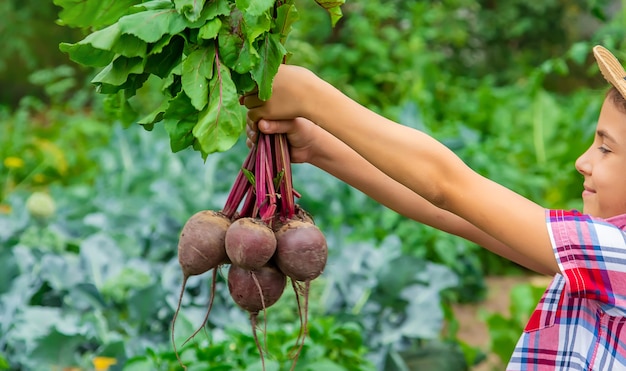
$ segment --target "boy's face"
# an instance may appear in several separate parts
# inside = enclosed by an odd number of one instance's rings
[[[584,177],[584,190],[582,194],[583,202],[583,212],[597,217],[606,218],[626,213],[626,114],[618,109],[614,103],[605,98],[602,108],[596,130],[594,141],[588,150],[579,157],[576,162],[576,168]]]

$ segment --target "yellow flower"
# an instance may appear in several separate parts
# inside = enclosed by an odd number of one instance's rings
[[[7,214],[11,213],[12,209],[10,205],[6,204],[0,204],[0,214]]]
[[[115,365],[117,362],[115,358],[107,357],[96,357],[92,360],[95,370],[96,371],[106,371],[108,370],[110,366]]]
[[[4,158],[4,166],[8,168],[20,168],[24,166],[24,161],[20,158],[12,156],[11,156]]]

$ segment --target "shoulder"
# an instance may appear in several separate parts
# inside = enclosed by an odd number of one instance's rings
[[[626,231],[626,214],[607,219],[597,218],[580,212],[576,210],[546,210],[546,221],[551,238],[553,247],[557,252],[565,248],[572,248],[585,246],[590,247],[613,247],[617,248],[622,247],[626,248],[626,239],[624,238]]]
[[[606,305],[605,310],[616,310],[620,313],[626,314],[626,285],[622,284],[626,281],[626,215],[622,215],[608,219],[597,218],[575,211],[553,210],[546,210],[547,224],[554,253],[561,272],[567,283],[567,290],[572,296],[581,298],[590,299]]]

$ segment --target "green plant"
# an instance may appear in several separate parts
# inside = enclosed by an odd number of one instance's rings
[[[362,330],[355,322],[340,323],[332,317],[316,317],[309,323],[309,338],[305,344],[295,370],[302,371],[325,370],[348,371],[374,371],[374,366],[366,357],[367,351],[363,344]],[[218,339],[210,331],[206,331],[180,350],[180,356],[188,370],[261,370],[261,364],[254,339],[250,332],[230,329]],[[271,357],[265,360],[266,370],[290,370],[293,349],[285,344],[293,344],[298,336],[297,325],[279,327],[268,326],[263,336],[267,341],[263,344]],[[173,351],[164,349],[148,349],[147,354],[129,359],[122,371],[174,370],[180,367]],[[193,331],[191,324],[187,323],[186,332]],[[182,337],[178,340],[183,341],[186,337]]]
[[[104,144],[110,136],[110,125],[102,121],[94,114],[73,108],[56,105],[50,107],[36,97],[24,97],[16,110],[0,109],[0,118],[3,128],[3,134],[0,138],[0,156],[3,160],[0,164],[0,204],[4,204],[9,194],[18,190],[42,189],[54,183],[65,184],[92,181],[97,172],[94,168],[95,163],[91,154],[93,148]]]
[[[509,316],[498,313],[483,313],[488,327],[490,338],[490,350],[499,357],[502,362],[506,364],[510,358],[517,343],[525,327],[527,322],[545,290],[545,287],[529,284],[518,284],[511,289],[510,296]]]
[[[100,92],[107,95],[108,108],[124,123],[131,124],[137,120],[137,114],[131,99],[150,77],[160,79],[162,100],[138,122],[151,131],[155,123],[163,122],[170,136],[171,150],[176,152],[191,146],[205,157],[212,153],[225,151],[232,147],[242,132],[244,127],[243,110],[239,103],[239,96],[255,91],[262,100],[270,97],[273,78],[287,54],[284,44],[298,15],[293,0],[246,1],[220,0],[211,2],[182,0],[165,1],[159,0],[118,2],[115,7],[103,7],[100,1],[90,0],[80,3],[64,0],[55,0],[56,4],[63,7],[60,17],[66,25],[96,28],[86,38],[74,44],[62,43],[59,48],[79,64],[102,69],[92,80]],[[328,10],[334,23],[341,17],[340,7],[344,1],[325,1],[315,1]]]

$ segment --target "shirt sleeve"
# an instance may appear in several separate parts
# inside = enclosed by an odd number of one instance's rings
[[[605,310],[621,315],[626,314],[626,233],[616,225],[602,219],[592,217],[576,211],[552,210],[546,211],[548,229],[556,259],[566,283],[566,288],[572,296],[598,301]]]

